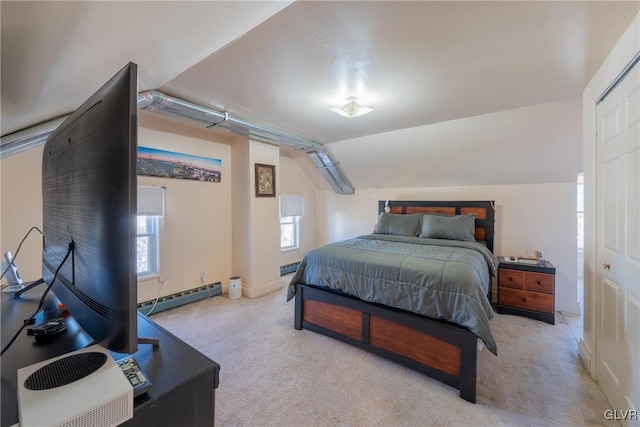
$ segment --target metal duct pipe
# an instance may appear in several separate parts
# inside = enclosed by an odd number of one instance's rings
[[[337,166],[326,151],[322,150],[323,151],[311,151],[307,152],[316,166],[317,169],[330,184],[336,193],[341,194],[350,195],[354,194],[354,190],[346,180]]]
[[[153,90],[138,93],[138,108],[142,110],[147,110],[167,115],[173,117],[185,118],[194,121],[210,126],[225,120],[225,114],[173,97],[168,96],[158,91]]]
[[[211,127],[215,126],[257,140],[276,145],[284,145],[303,150],[310,156],[322,176],[326,179],[337,194],[354,194],[354,190],[348,182],[335,162],[322,144],[305,138],[264,127],[233,116],[226,112],[219,112],[193,103],[169,96],[158,91],[148,91],[139,93],[138,100],[139,109],[153,111],[175,117],[181,117],[196,121]]]
[[[48,135],[60,125],[68,116],[59,117],[50,121],[10,134],[1,138],[0,149],[0,159],[11,156],[45,143]]]
[[[169,97],[157,91],[151,91],[139,92],[137,100],[138,109],[146,109],[152,111],[156,111],[174,117],[179,117],[199,122],[208,125],[225,119],[225,114],[221,113],[175,98]],[[0,149],[0,158],[4,158],[45,143],[48,135],[60,125],[70,115],[66,115],[30,128],[15,132],[1,138]]]
[[[173,117],[177,117],[198,122],[208,127],[216,126],[247,137],[253,139],[276,145],[284,145],[305,151],[311,158],[321,174],[326,179],[337,194],[354,194],[353,189],[322,144],[305,138],[261,126],[230,115],[227,111],[221,112],[164,94],[155,90],[138,93],[137,105],[139,109],[147,110]],[[4,158],[44,143],[50,133],[69,116],[65,116],[28,129],[16,132],[2,138],[0,144],[0,158]]]
[[[226,112],[221,112],[170,96],[158,91],[148,91],[139,93],[138,102],[138,108],[167,114],[173,116],[178,116],[194,120],[212,127],[214,126],[226,129],[232,132],[258,139],[277,145],[285,145],[300,149],[311,150],[323,150],[324,146],[314,141],[294,135],[264,127],[233,116]]]

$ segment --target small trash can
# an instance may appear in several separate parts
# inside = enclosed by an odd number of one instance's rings
[[[241,278],[238,276],[232,276],[229,280],[228,297],[231,299],[237,299],[241,297],[242,295],[242,289]]]

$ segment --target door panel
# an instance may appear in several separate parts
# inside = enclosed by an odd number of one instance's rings
[[[626,77],[597,107],[597,190],[597,225],[596,248],[598,299],[597,303],[596,372],[599,384],[615,411],[640,410],[640,311],[640,74],[640,65],[636,64]],[[623,425],[637,423],[637,420],[621,420]]]
[[[632,378],[640,378],[640,364],[637,358],[640,353],[640,301],[632,296],[627,295],[625,311],[626,315],[625,324],[628,328],[626,331],[626,342],[628,346],[627,350],[624,354],[623,364],[628,364],[630,376]],[[640,381],[631,382],[628,397],[631,402],[640,402]]]
[[[629,154],[627,158],[627,165],[626,169],[628,170],[626,187],[628,190],[625,198],[627,202],[625,222],[625,227],[627,236],[640,236],[640,221],[637,220],[640,218],[640,194],[637,183],[640,182],[640,167],[636,167],[640,164],[640,149],[634,152]],[[628,238],[626,242],[627,246],[625,252],[627,257],[627,261],[637,268],[640,264],[640,238]]]
[[[601,369],[598,373],[599,381],[603,390],[607,396],[612,396],[618,393],[619,386],[620,370],[618,343],[621,339],[620,335],[619,318],[619,287],[614,283],[605,277],[601,284],[600,300],[602,309],[599,324],[599,332],[601,339],[598,343],[600,349],[598,362]]]
[[[619,163],[620,163],[618,158],[602,163],[601,168],[601,184],[603,188],[611,189],[602,194],[602,221],[601,225],[602,231],[602,249],[616,256],[619,252],[619,213],[618,209],[619,203],[619,173],[620,168]]]

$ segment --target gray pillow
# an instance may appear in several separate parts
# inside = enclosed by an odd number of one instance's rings
[[[373,233],[378,234],[386,234],[416,237],[420,228],[420,220],[423,214],[391,214],[393,213],[382,212],[379,217],[378,221],[375,226]]]
[[[469,214],[452,216],[448,216],[424,214],[421,221],[421,228],[419,237],[428,238],[432,238],[467,241],[475,241],[475,214]]]

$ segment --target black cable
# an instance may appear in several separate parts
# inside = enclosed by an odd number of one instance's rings
[[[43,236],[43,232],[36,226],[32,226],[23,238],[18,246],[17,250],[16,250],[12,261],[2,273],[0,276],[0,280],[4,277],[7,272],[11,267],[11,265],[15,265],[15,260],[17,257],[22,245],[31,232],[35,229],[36,230]]]
[[[214,123],[213,123],[210,125],[206,126],[206,128],[211,128],[216,126],[225,121],[226,121],[226,118],[223,119],[218,122]]]
[[[5,352],[14,342],[20,334],[27,324],[30,324],[32,320],[37,314],[40,310],[44,304],[45,299],[49,291],[55,282],[55,281],[60,270],[64,265],[69,256],[72,252],[74,248],[74,243],[75,242],[71,241],[68,246],[68,250],[65,256],[57,269],[51,282],[44,292],[40,300],[39,304],[37,308],[33,313],[23,324],[9,342],[2,350],[0,353],[1,357]]]
[[[37,280],[26,286],[14,293],[14,299],[19,299],[23,293],[27,292],[37,286],[44,283],[44,280],[41,278]]]
[[[216,126],[228,120],[228,113],[226,110],[224,113],[224,117],[219,121],[208,126],[205,128],[211,128]]]

